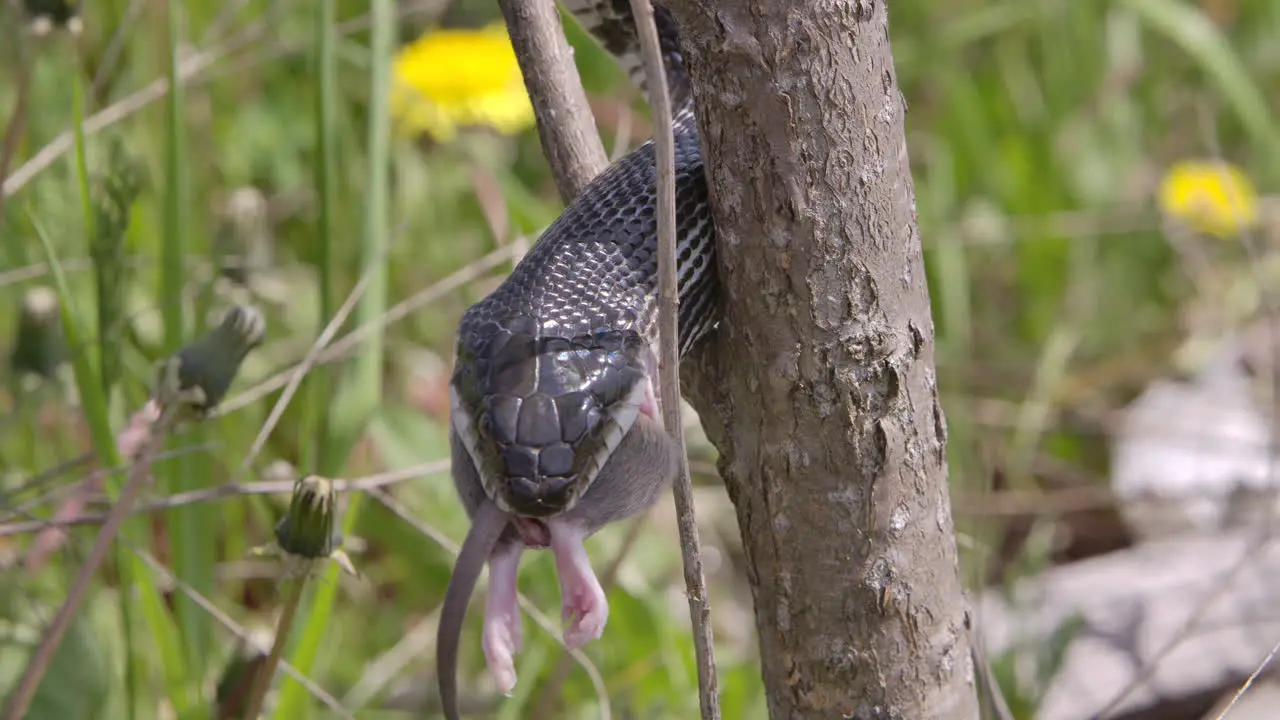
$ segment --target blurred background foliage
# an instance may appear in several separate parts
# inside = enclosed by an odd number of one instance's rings
[[[6,135],[0,215],[0,336],[10,357],[0,409],[0,689],[12,683],[93,539],[92,527],[41,536],[17,524],[102,510],[104,487],[87,480],[93,433],[65,359],[91,353],[105,400],[102,418],[118,429],[147,396],[155,362],[191,339],[231,303],[252,300],[268,317],[267,343],[248,357],[218,417],[171,440],[146,501],[231,483],[278,480],[309,472],[350,479],[445,460],[452,333],[461,310],[485,294],[561,208],[520,92],[510,93],[511,51],[491,29],[499,10],[491,1],[97,0],[82,8],[79,33],[30,34],[33,7],[58,26],[65,3],[9,0],[0,17],[0,128]],[[1262,312],[1257,292],[1246,293],[1278,237],[1272,190],[1280,173],[1280,4],[1266,0],[908,0],[891,4],[891,29],[936,322],[939,381],[949,422],[952,496],[969,585],[1000,584],[1047,565],[1119,548],[1130,542],[1107,497],[1107,434],[1117,410],[1154,377],[1190,371],[1200,347]],[[279,566],[248,551],[269,541],[289,498],[283,493],[234,494],[135,517],[49,670],[29,718],[238,717],[252,658],[233,629],[270,636],[281,595]],[[441,465],[344,508],[347,549],[361,577],[326,574],[310,585],[285,658],[359,717],[429,712],[434,706],[433,629],[453,555],[440,538],[460,541],[467,525]],[[585,649],[593,671],[565,659],[554,637],[527,620],[515,698],[498,704],[486,688],[474,611],[462,647],[468,700],[503,717],[598,717],[605,702],[617,717],[696,717],[696,684],[674,523],[667,500],[640,525],[607,529],[590,545],[598,567],[610,567],[612,617],[603,640]],[[750,606],[733,514],[714,474],[714,450],[692,437],[727,717],[764,717]],[[567,30],[607,148],[622,152],[649,137],[645,103],[607,55],[570,23]],[[372,343],[347,342],[311,369],[260,449],[254,443],[284,389],[280,377],[303,359],[366,276],[360,309],[338,325],[338,339],[362,327]],[[277,718],[335,717],[312,692],[281,679],[268,703]],[[553,618],[559,599],[550,556],[528,555],[521,589]],[[1004,675],[1020,717],[1032,717],[1037,691]],[[79,331],[80,344],[64,343],[51,309],[61,304]],[[123,568],[139,556],[170,568],[141,580]],[[66,272],[68,290],[50,300],[50,261]],[[367,329],[390,308],[384,337]],[[1227,176],[1204,158],[1233,164]]]

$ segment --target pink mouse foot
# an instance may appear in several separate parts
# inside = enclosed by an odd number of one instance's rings
[[[510,695],[516,683],[517,677],[514,665],[514,655],[520,650],[522,642],[518,618],[512,623],[507,617],[499,618],[487,617],[484,626],[482,644],[487,663],[488,671],[500,691],[505,695]]]
[[[607,622],[609,609],[606,596],[595,574],[583,545],[583,533],[577,528],[553,521],[550,525],[550,545],[554,554],[562,595],[562,620],[565,624],[564,639],[566,646],[574,650],[600,637]]]
[[[582,582],[573,587],[562,590],[564,597],[562,601],[562,619],[565,625],[564,634],[565,645],[572,649],[579,648],[589,642],[600,638],[607,623],[609,609],[606,596],[597,582]]]

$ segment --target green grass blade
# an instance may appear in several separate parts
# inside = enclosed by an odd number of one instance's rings
[[[161,249],[160,297],[163,319],[165,350],[169,353],[177,351],[185,340],[184,330],[183,297],[184,275],[183,258],[189,177],[186,161],[186,144],[183,108],[183,90],[178,73],[179,33],[179,9],[182,3],[166,3],[167,37],[168,42],[165,71],[170,90],[166,97],[166,130],[164,224],[163,243]]]
[[[96,343],[88,343],[81,334],[74,310],[74,301],[57,253],[38,219],[33,215],[30,221],[40,242],[60,299],[64,334],[71,353],[74,375],[95,450],[104,465],[119,465],[119,460],[114,434],[111,428],[107,398],[103,395],[97,363]],[[73,86],[74,150],[77,186],[81,203],[86,244],[90,244],[94,235],[95,214],[93,207],[83,126],[84,102],[82,80],[77,72]]]
[[[395,3],[391,0],[374,0],[371,4],[372,25],[368,115],[368,179],[366,185],[365,227],[361,247],[361,271],[369,277],[368,286],[357,307],[356,318],[359,324],[371,323],[385,313],[388,281],[387,261],[390,238],[389,217],[390,69],[396,29]],[[367,339],[355,360],[352,373],[338,393],[329,444],[335,447],[334,469],[339,467],[363,432],[376,409],[382,396],[383,336],[380,331]],[[338,584],[337,568],[331,564],[301,614],[305,619],[289,661],[303,673],[311,673],[323,641],[331,616]],[[303,717],[308,695],[298,683],[286,678],[283,682],[274,715],[277,720],[290,720]],[[353,495],[342,519],[344,536],[354,529],[362,504],[363,495]]]
[[[187,235],[193,223],[190,199],[191,170],[188,166],[189,150],[185,128],[184,91],[179,73],[184,3],[166,3],[164,13],[166,39],[164,72],[170,88],[165,105],[165,190],[163,200],[163,237],[160,252],[159,286],[165,351],[171,354],[186,342],[186,324],[184,294],[185,279],[184,256],[187,251]],[[211,595],[216,546],[213,511],[205,505],[195,504],[174,509],[165,514],[174,574],[202,595]],[[177,594],[173,602],[181,631],[189,677],[172,679],[200,688],[205,677],[212,639],[212,623],[208,615],[187,595]],[[208,485],[209,464],[201,458],[185,456],[167,466],[162,474],[171,493],[197,490]],[[203,433],[196,427],[182,442],[203,443]],[[187,717],[200,711],[199,704],[184,711],[179,709],[179,717]]]
[[[141,603],[149,634],[156,644],[161,668],[172,682],[185,677],[185,665],[176,631],[159,592],[142,561],[130,553],[128,558],[119,563],[122,604],[132,610],[131,601],[127,599],[131,588]],[[71,354],[74,380],[80,395],[84,415],[101,465],[108,467],[119,467],[120,459],[108,414],[106,399],[97,375],[86,353],[74,350]],[[55,288],[59,294],[61,319],[68,346],[76,350],[84,348],[84,339],[76,316],[74,299],[58,254],[39,220],[32,215],[31,224],[44,252]],[[147,674],[143,655],[131,639],[127,639],[131,663],[137,662],[134,678],[140,685]],[[125,523],[123,534],[132,545],[141,547],[139,540],[145,536],[138,521]],[[108,493],[113,501],[118,495],[125,476],[113,472],[107,484]],[[192,703],[184,688],[178,686],[178,691],[169,696],[176,707],[190,707]],[[87,175],[82,178],[82,184],[87,185]]]
[[[317,268],[319,277],[320,329],[332,318],[338,307],[334,289],[336,251],[334,222],[337,180],[336,156],[337,150],[337,113],[336,0],[318,0],[316,7],[317,42],[316,75],[319,81],[315,111],[317,127],[315,182],[318,201],[317,236],[318,247]],[[336,447],[328,441],[330,425],[331,373],[329,369],[321,367],[313,370],[310,377],[311,393],[304,437],[315,446],[313,450],[303,452],[303,457],[311,460],[322,475],[336,474],[343,459],[335,453]]]
[[[69,321],[74,324],[74,317],[68,304],[71,300],[52,245],[41,235],[47,261],[59,280],[58,289],[63,309],[63,325],[74,358],[81,362],[73,367],[86,419],[90,426],[92,443],[103,465],[115,466],[120,463],[110,419],[108,386],[99,354],[100,343],[85,343],[79,338],[78,329],[69,330]],[[91,192],[84,132],[84,88],[81,72],[74,73],[73,93],[73,113],[74,151],[77,182],[84,224],[84,236],[91,249],[96,235],[96,219]],[[122,591],[120,608],[125,650],[126,707],[130,718],[138,717],[138,702],[147,665],[134,640],[136,609],[129,593]],[[117,546],[115,556],[116,563],[123,567],[128,562]],[[95,391],[91,400],[86,398],[84,383],[92,383]]]
[[[360,300],[355,313],[356,323],[361,326],[374,323],[385,313],[388,276],[387,267],[390,238],[389,218],[390,66],[395,34],[395,4],[390,0],[373,0],[372,60],[370,81],[367,200],[363,241],[361,247],[361,268],[370,278],[368,288]],[[362,432],[378,403],[382,391],[383,332],[378,332],[370,337],[355,360],[352,389],[359,406],[358,423],[349,434],[351,442]]]

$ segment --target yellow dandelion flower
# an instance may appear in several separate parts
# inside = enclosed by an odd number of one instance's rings
[[[1230,238],[1253,226],[1258,221],[1258,201],[1256,191],[1250,179],[1238,168],[1230,164],[1213,161],[1181,161],[1172,166],[1162,180],[1159,192],[1159,206],[1164,213],[1198,232],[1224,239]]]
[[[429,31],[400,51],[394,61],[390,109],[399,129],[411,135],[425,133],[440,142],[452,140],[461,128],[479,126],[488,127],[504,134],[514,134],[532,125],[535,118],[514,51],[504,25],[499,23],[477,30],[452,29]]]

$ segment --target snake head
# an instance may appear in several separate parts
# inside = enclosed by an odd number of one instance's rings
[[[502,509],[520,516],[548,518],[572,508],[591,484],[653,395],[648,373],[652,353],[638,332],[630,330],[604,330],[587,335],[567,337],[552,335],[529,318],[504,321],[488,320],[465,325],[459,336],[455,368],[451,383],[452,423],[475,465],[487,495]]]

